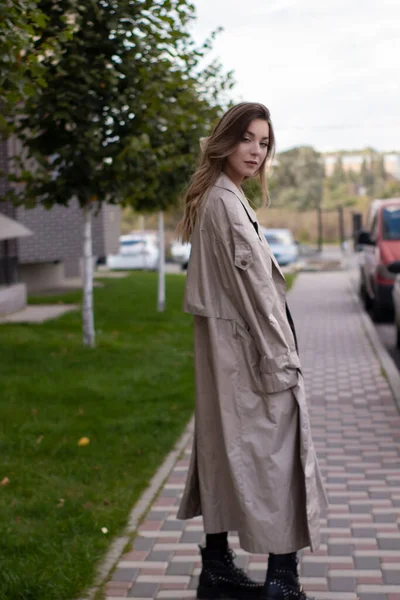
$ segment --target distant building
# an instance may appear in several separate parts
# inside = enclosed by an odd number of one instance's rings
[[[326,176],[332,176],[336,164],[339,157],[341,157],[342,164],[344,172],[351,172],[360,173],[361,171],[364,160],[368,168],[370,167],[374,156],[383,156],[385,170],[390,174],[397,179],[400,179],[400,153],[365,153],[367,152],[353,153],[330,152],[323,155]]]
[[[351,172],[360,173],[362,168],[363,161],[365,161],[368,167],[370,166],[372,158],[371,154],[356,153],[352,154],[343,154],[339,152],[333,153],[323,154],[324,163],[325,167],[325,172],[326,176],[332,176],[336,164],[339,157],[341,157],[342,164],[344,172]]]
[[[0,233],[0,264],[7,267],[0,270],[0,293],[2,287],[19,284],[24,284],[28,291],[58,287],[66,278],[80,276],[82,268],[82,250],[83,246],[82,233],[83,220],[81,211],[77,202],[71,202],[69,207],[57,205],[48,211],[40,205],[32,209],[12,206],[8,203],[0,201],[0,212],[14,220],[32,232],[31,236],[14,238],[10,226],[10,237],[7,239],[7,232]],[[93,254],[95,258],[101,258],[118,251],[120,230],[120,206],[104,205],[98,214],[93,219]],[[7,170],[9,147],[10,142],[0,142],[0,170]],[[6,193],[9,184],[6,179],[0,179],[0,199]]]
[[[384,155],[384,164],[386,172],[392,175],[395,179],[400,179],[400,153],[388,153]]]

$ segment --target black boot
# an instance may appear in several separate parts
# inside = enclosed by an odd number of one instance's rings
[[[300,585],[297,568],[298,560],[295,552],[290,554],[280,555],[270,554],[268,562],[268,568],[264,591],[263,600],[314,600],[307,596]]]
[[[212,550],[199,546],[202,557],[202,569],[197,590],[197,598],[202,599],[219,599],[228,598],[234,600],[260,599],[264,588],[263,584],[252,581],[243,571],[234,564],[235,553],[229,548],[225,551]]]

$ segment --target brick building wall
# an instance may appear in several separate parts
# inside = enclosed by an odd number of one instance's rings
[[[15,219],[16,209],[10,203],[6,202],[1,202],[1,199],[9,189],[9,185],[6,177],[0,177],[0,212],[11,218]],[[7,145],[7,142],[0,140],[0,172],[8,173]],[[8,251],[11,256],[16,256],[17,250],[16,240],[9,240],[8,245]],[[0,242],[0,256],[3,254],[2,245]]]
[[[18,255],[19,265],[75,261],[79,261],[82,255],[83,219],[82,212],[76,201],[71,201],[68,207],[55,205],[50,211],[41,206],[30,209],[20,207],[16,208],[5,202],[0,202],[0,212],[17,220],[33,232],[33,236],[9,241],[9,250]],[[93,219],[93,255],[98,257],[117,252],[119,245],[120,223],[120,206],[105,205]],[[18,140],[12,139],[0,143],[0,169],[7,170],[7,153],[10,157],[21,150]],[[8,189],[7,179],[0,178],[0,199]]]
[[[33,231],[34,235],[18,240],[18,253],[20,264],[61,261],[75,259],[82,257],[83,215],[77,201],[72,201],[68,207],[55,205],[51,210],[47,210],[41,206],[31,209],[17,208],[16,219]],[[97,216],[93,216],[92,226],[93,230],[93,256],[101,256],[105,255],[104,216],[103,209]]]

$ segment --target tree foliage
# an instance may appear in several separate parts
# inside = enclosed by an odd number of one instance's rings
[[[370,148],[365,155],[359,169],[343,169],[342,156],[338,155],[334,171],[331,176],[326,178],[325,184],[324,205],[329,206],[346,205],[355,204],[359,195],[371,198],[378,198],[391,197],[400,193],[400,182],[385,170],[384,156],[375,150]],[[340,170],[338,167],[339,163],[341,166]]]
[[[295,208],[299,210],[309,210],[317,207],[322,199],[324,176],[324,168],[320,154],[311,147],[306,146],[298,147],[279,153],[271,176],[273,205]]]
[[[199,140],[219,114],[225,101],[225,93],[232,85],[231,76],[222,74],[219,64],[202,65],[212,44],[212,37],[198,48],[189,34],[189,25],[195,15],[193,5],[186,0],[100,0],[88,0],[84,3],[77,3],[73,0],[40,0],[38,9],[47,16],[46,24],[34,47],[40,47],[52,38],[61,39],[59,55],[45,56],[42,62],[46,87],[32,95],[21,110],[17,131],[35,168],[26,170],[26,156],[20,164],[24,187],[14,194],[14,201],[27,204],[39,201],[48,207],[58,203],[66,205],[75,196],[83,207],[94,200],[112,202],[129,201],[138,209],[162,209],[174,202],[193,163]],[[68,27],[73,29],[72,37],[64,38]]]
[[[321,201],[321,209],[331,210],[341,206],[351,206],[357,204],[359,196],[365,196],[371,198],[379,198],[392,197],[400,194],[400,182],[386,172],[383,155],[372,149],[368,149],[359,167],[345,168],[342,153],[338,153],[332,174],[326,176],[321,155],[312,148],[308,147],[299,147],[277,154],[276,161],[270,180],[271,193],[273,206],[281,206],[301,210],[309,210],[317,207]]]
[[[38,3],[34,0],[4,0],[0,5],[0,131],[3,136],[8,135],[12,129],[14,115],[21,109],[21,105],[27,98],[35,93],[39,87],[45,85],[45,66],[43,60],[47,56],[56,56],[62,39],[49,36],[45,39],[41,37],[47,22],[46,14],[38,7]],[[70,33],[67,26],[64,33],[67,38]]]

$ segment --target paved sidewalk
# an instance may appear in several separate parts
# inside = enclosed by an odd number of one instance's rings
[[[349,291],[349,272],[300,274],[289,297],[289,303],[294,316],[300,340],[300,349],[311,412],[314,438],[330,502],[327,518],[322,521],[323,544],[317,553],[303,552],[301,559],[302,581],[307,591],[319,600],[375,600],[400,600],[400,417],[387,381],[364,330],[357,306]],[[178,461],[140,528],[132,551],[122,556],[106,588],[106,599],[111,600],[129,597],[140,599],[159,598],[173,599],[194,598],[200,564],[197,544],[203,541],[201,518],[185,522],[175,520],[189,462],[190,443],[183,459]],[[237,552],[240,565],[246,567],[254,578],[261,580],[265,577],[267,557],[247,554],[239,548],[237,536],[230,534],[230,544]]]
[[[79,306],[71,304],[58,304],[56,305],[30,305],[19,311],[0,317],[0,323],[42,323],[59,317],[68,312],[77,310]]]

